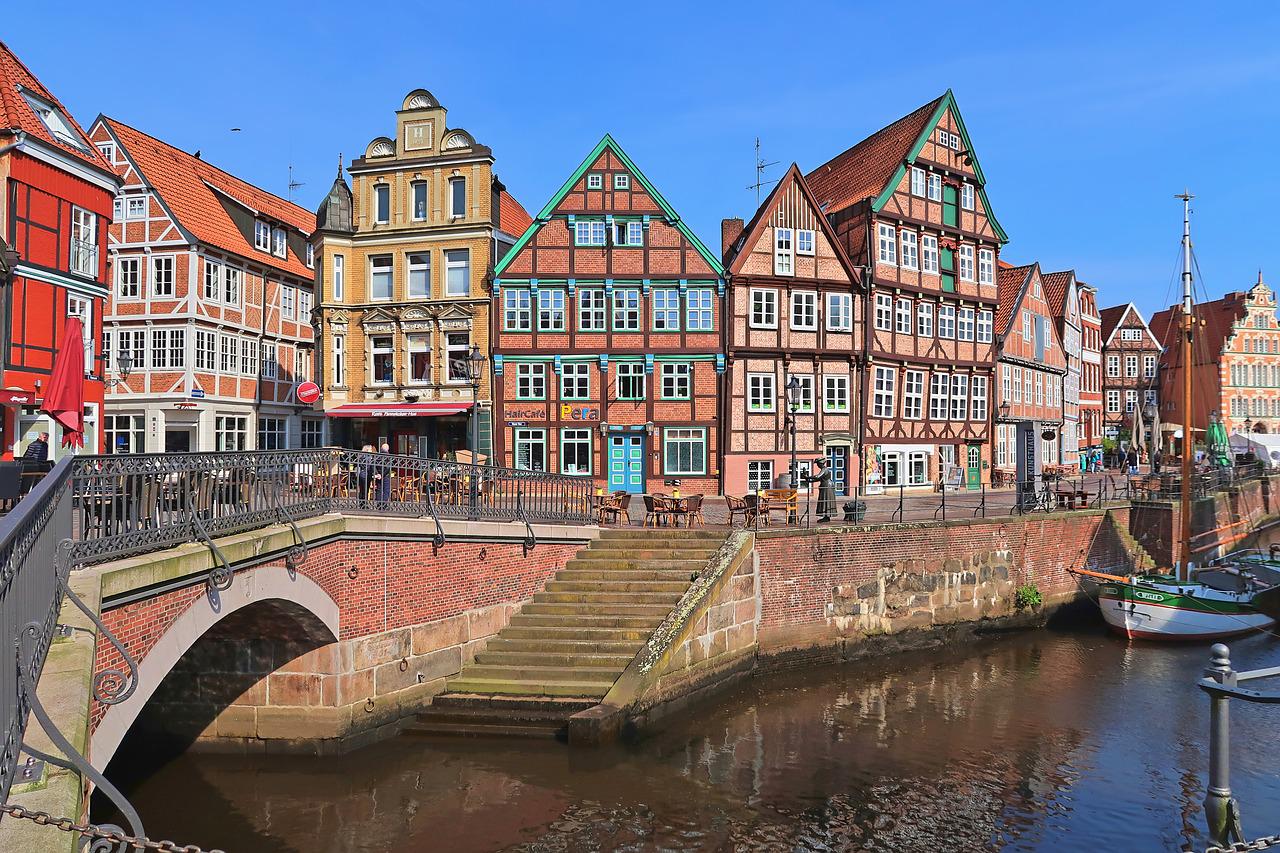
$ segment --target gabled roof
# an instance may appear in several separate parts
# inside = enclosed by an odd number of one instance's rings
[[[886,203],[927,140],[932,129],[949,109],[952,113],[971,161],[987,218],[1001,240],[1007,242],[1007,236],[992,212],[985,190],[986,180],[952,92],[949,88],[944,94],[878,131],[811,172],[805,176],[824,213],[832,214],[868,199],[873,209],[878,210]]]
[[[251,214],[292,229],[306,237],[315,229],[315,216],[307,210],[244,181],[199,158],[121,122],[104,116],[99,118],[148,185],[158,195],[181,229],[196,240],[240,256],[255,263],[273,267],[300,277],[311,278],[314,273],[291,248],[286,259],[256,249],[227,211],[226,204],[239,205]]]
[[[1237,291],[1225,294],[1221,299],[1193,306],[1193,315],[1204,322],[1195,329],[1193,341],[1195,363],[1206,363],[1216,360],[1235,331],[1235,324],[1247,316],[1246,304],[1249,293]],[[1175,305],[1154,314],[1149,325],[1152,333],[1165,349],[1166,364],[1179,361],[1179,338],[1182,322],[1182,305]]]
[[[1042,273],[1041,279],[1046,301],[1054,318],[1066,318],[1066,302],[1067,296],[1071,289],[1071,284],[1074,279],[1074,271],[1064,271],[1048,273]]]
[[[499,200],[498,228],[506,233],[515,236],[521,236],[533,222],[532,218],[523,207],[506,189],[500,191]]]
[[[836,253],[851,282],[859,283],[860,279],[841,242],[821,209],[797,164],[793,162],[782,178],[778,180],[773,189],[757,210],[729,251],[725,261],[725,270],[731,274],[739,273],[748,253],[742,252],[743,248],[755,245],[760,238],[760,233],[767,224],[770,212],[775,209],[777,201],[790,185],[795,184],[811,207],[819,227]]]
[[[680,232],[703,258],[717,275],[723,275],[722,264],[692,232],[669,203],[607,132],[573,173],[541,209],[531,224],[538,225],[549,221],[553,216],[555,209],[582,177],[588,169],[607,149],[615,155],[642,186],[663,212],[670,224]],[[510,262],[515,258],[537,231],[538,227],[528,227],[520,238],[495,267],[495,275],[500,275]]]
[[[995,320],[995,333],[1001,338],[1006,335],[1019,306],[1032,274],[1038,268],[1035,262],[1026,265],[1002,267],[997,270],[998,304]]]
[[[0,131],[22,132],[52,146],[64,154],[110,173],[110,166],[92,143],[85,132],[60,102],[20,60],[4,42],[0,40]],[[24,91],[47,103],[58,111],[74,138],[74,142],[53,133],[23,96]]]
[[[1162,346],[1161,338],[1154,334],[1133,302],[1122,304],[1100,310],[1101,324],[1101,334],[1104,348],[1110,344],[1116,329],[1120,326],[1128,312],[1131,310],[1154,344]]]

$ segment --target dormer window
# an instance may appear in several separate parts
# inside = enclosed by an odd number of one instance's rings
[[[272,253],[277,256],[282,258],[287,257],[287,248],[286,233],[284,229],[280,227],[275,227],[272,231]]]
[[[255,222],[255,248],[268,253],[271,249],[271,226],[267,223],[259,220]]]
[[[102,156],[109,162],[114,162],[115,145],[109,142],[107,143],[99,143],[97,147]]]
[[[30,107],[38,116],[50,134],[58,141],[82,151],[88,150],[79,133],[69,119],[57,106],[38,97],[32,93],[25,90],[20,90],[22,95]]]
[[[592,190],[601,190],[603,187],[603,175],[598,173],[591,173],[587,175],[587,189]]]
[[[623,173],[614,174],[614,190],[628,190],[630,187],[630,175]]]

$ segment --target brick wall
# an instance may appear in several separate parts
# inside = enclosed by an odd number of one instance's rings
[[[295,620],[277,622],[275,636],[239,636],[245,649],[262,640],[272,644],[271,667],[264,669],[261,662],[227,666],[227,674],[258,677],[216,699],[241,704],[266,703],[273,678],[279,704],[336,706],[432,682],[440,682],[473,656],[479,643],[502,628],[516,608],[541,588],[581,546],[571,543],[541,542],[526,558],[519,543],[453,541],[434,556],[429,542],[345,539],[313,547],[298,572],[312,579],[339,605],[341,632],[339,642],[307,647],[288,634]],[[180,615],[191,606],[207,607],[204,585],[196,585],[104,611],[103,622],[140,661]],[[96,670],[121,666],[120,655],[105,641],[97,647]],[[275,669],[318,677],[305,679],[306,695],[299,693],[299,678],[288,684],[277,675],[267,675]],[[95,702],[91,722],[95,729],[106,710]],[[228,688],[231,679],[222,679],[220,687]]]

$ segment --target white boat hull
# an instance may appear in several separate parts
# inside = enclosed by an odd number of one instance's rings
[[[1188,597],[1150,592],[1143,590],[1137,593],[1163,597],[1165,602],[1136,600],[1133,590],[1121,590],[1117,584],[1104,584],[1098,600],[1104,619],[1113,630],[1131,639],[1181,640],[1192,641],[1227,637],[1264,630],[1275,624],[1274,620],[1263,614],[1249,610],[1227,613],[1212,612],[1201,607],[1187,607],[1177,606]]]

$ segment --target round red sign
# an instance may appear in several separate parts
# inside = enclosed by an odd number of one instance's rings
[[[308,381],[298,384],[296,391],[296,396],[299,402],[306,404],[310,404],[314,403],[320,398],[321,392],[319,386],[313,382]]]

